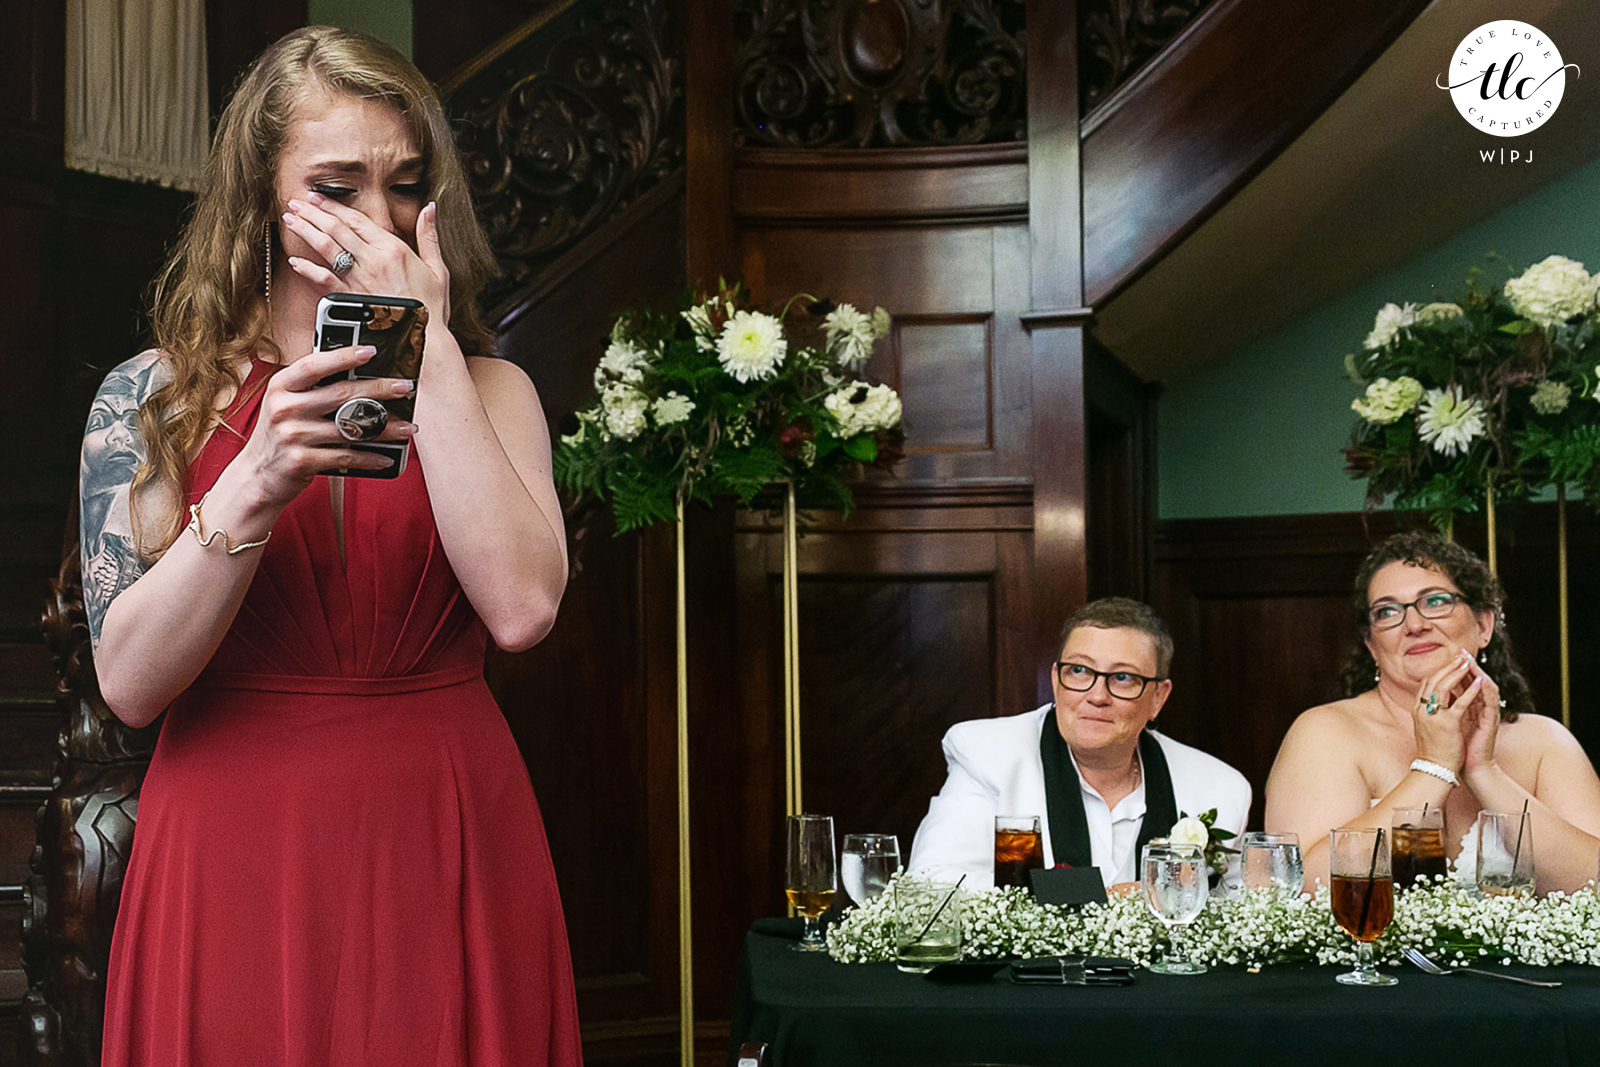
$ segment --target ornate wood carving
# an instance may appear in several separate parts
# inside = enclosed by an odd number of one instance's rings
[[[1146,62],[1177,37],[1211,0],[1079,0],[1079,67],[1081,110],[1086,113],[1108,98]]]
[[[484,293],[487,306],[497,308],[576,242],[683,166],[684,136],[677,8],[664,0],[608,0],[600,4],[575,5],[452,91],[448,103],[477,208],[506,274]]]
[[[808,148],[943,145],[1022,140],[1026,135],[1023,47],[1023,3],[1018,0],[736,0],[738,46],[735,58],[736,136],[742,144]]]
[[[52,794],[37,816],[38,836],[25,895],[22,942],[29,987],[22,1009],[20,1062],[26,1065],[93,1067],[100,1062],[106,972],[113,930],[136,819],[139,793],[159,727],[131,731],[113,717],[98,693],[84,612],[78,553],[69,549],[42,617],[43,630],[58,670],[59,701],[66,713]],[[68,546],[76,546],[76,510],[69,520]]]

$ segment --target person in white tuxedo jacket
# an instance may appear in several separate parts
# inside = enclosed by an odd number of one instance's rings
[[[1171,691],[1172,638],[1149,606],[1123,598],[1107,598],[1088,605],[1066,622],[1052,684],[1055,701],[1024,714],[959,723],[949,729],[942,742],[949,775],[915,835],[908,871],[953,881],[965,874],[967,889],[987,889],[994,885],[994,819],[996,815],[1037,814],[1041,822],[1045,866],[1094,864],[1107,888],[1137,882],[1138,847],[1153,837],[1165,837],[1180,815],[1196,816],[1216,808],[1215,826],[1243,834],[1253,792],[1243,775],[1221,760],[1150,729]]]

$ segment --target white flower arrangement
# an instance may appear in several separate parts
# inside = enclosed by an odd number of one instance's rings
[[[843,385],[824,399],[824,407],[839,423],[841,435],[848,436],[890,428],[899,424],[902,413],[902,403],[898,395],[887,385],[870,385],[855,382]]]
[[[1545,967],[1568,962],[1600,967],[1600,900],[1592,886],[1568,895],[1483,897],[1470,887],[1447,882],[1397,891],[1394,921],[1374,947],[1381,962],[1400,963],[1408,948],[1418,948],[1449,967],[1490,959]],[[1166,952],[1168,937],[1140,894],[1073,909],[1037,903],[1025,890],[1013,887],[963,894],[963,954],[970,959],[1030,958],[1051,955],[1103,955],[1124,957],[1143,967]],[[1355,961],[1354,941],[1338,925],[1330,909],[1328,889],[1319,886],[1318,893],[1285,900],[1270,890],[1243,891],[1226,899],[1213,899],[1182,935],[1190,957],[1210,965],[1260,966],[1300,961],[1346,965]],[[839,963],[867,963],[894,960],[893,878],[884,893],[864,906],[851,909],[825,933],[830,956]]]

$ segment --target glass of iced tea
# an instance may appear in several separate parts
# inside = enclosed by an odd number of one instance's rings
[[[788,816],[785,890],[790,904],[804,921],[803,937],[792,947],[801,951],[819,951],[826,947],[821,935],[819,918],[831,905],[837,886],[837,875],[832,816],[800,814]]]
[[[1340,926],[1356,940],[1357,963],[1356,970],[1336,976],[1339,983],[1364,986],[1386,986],[1398,984],[1398,978],[1377,973],[1373,957],[1373,944],[1389,925],[1394,913],[1394,900],[1388,837],[1391,831],[1380,828],[1337,828],[1330,832],[1331,908]]]
[[[1391,850],[1393,883],[1398,888],[1408,888],[1420,877],[1426,885],[1435,884],[1435,877],[1442,878],[1447,874],[1447,863],[1443,839],[1443,812],[1441,808],[1425,806],[1420,808],[1402,807],[1393,810]]]
[[[996,887],[1016,886],[1025,888],[1029,886],[1029,870],[1044,868],[1042,843],[1041,820],[1038,815],[997,815],[995,820],[994,883]]]

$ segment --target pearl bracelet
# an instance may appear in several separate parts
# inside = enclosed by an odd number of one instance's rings
[[[202,536],[201,527],[201,509],[209,495],[209,490],[199,501],[189,506],[190,520],[185,529],[191,532],[202,548],[207,548],[220,535],[227,555],[235,555],[246,550],[263,546],[270,540],[271,530],[267,532],[266,536],[259,540],[235,545],[227,532],[220,528],[214,528],[210,535]]]
[[[1446,782],[1453,787],[1460,785],[1456,774],[1447,767],[1425,759],[1418,758],[1412,761],[1410,770],[1417,771],[1430,775]]]

